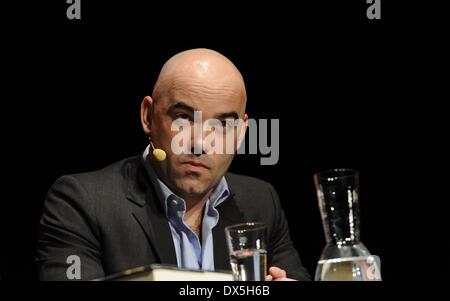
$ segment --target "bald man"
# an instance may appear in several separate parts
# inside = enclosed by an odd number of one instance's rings
[[[201,123],[217,119],[223,130],[214,132],[215,142],[230,143],[234,152],[244,137],[248,117],[245,113],[246,93],[243,77],[233,63],[217,52],[206,49],[194,49],[179,53],[168,60],[163,67],[153,90],[152,96],[145,96],[141,105],[141,121],[144,133],[149,137],[150,143],[144,152],[135,157],[127,158],[98,171],[60,177],[48,192],[41,222],[37,261],[40,280],[93,279],[117,273],[133,267],[158,263],[175,265],[181,268],[212,270],[231,270],[224,230],[226,226],[246,222],[263,222],[267,224],[268,274],[265,280],[306,280],[310,278],[303,266],[290,238],[288,226],[276,192],[270,184],[260,180],[227,172],[235,153],[213,151],[204,141],[211,132],[200,128],[200,134],[196,135],[197,115],[201,113]],[[174,129],[174,124],[188,126],[188,137],[181,149],[175,150],[173,140],[180,132]],[[79,275],[67,272],[75,262],[80,264]],[[233,131],[233,140],[229,141],[225,137]],[[228,129],[230,122],[238,125]]]

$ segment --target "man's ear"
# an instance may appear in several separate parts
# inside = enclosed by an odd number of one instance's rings
[[[145,134],[149,136],[151,132],[152,117],[153,105],[153,99],[149,96],[145,96],[141,104],[141,121],[142,127],[145,133]]]
[[[245,139],[245,135],[248,127],[248,115],[246,114],[244,114],[243,123],[240,127],[238,131],[237,138],[237,148],[238,150],[241,145],[242,141]]]

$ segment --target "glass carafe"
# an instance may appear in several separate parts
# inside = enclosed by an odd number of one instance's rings
[[[358,171],[350,169],[334,169],[315,174],[314,178],[322,221],[326,240],[326,245],[321,255],[316,269],[315,280],[319,280],[323,281],[330,280],[358,281],[381,280],[379,257],[371,255],[369,251],[360,240],[359,218],[359,175]]]

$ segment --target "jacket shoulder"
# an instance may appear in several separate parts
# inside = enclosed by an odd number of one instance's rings
[[[235,198],[241,205],[245,207],[249,206],[253,208],[255,206],[268,206],[272,207],[274,205],[274,201],[277,201],[278,197],[273,185],[263,180],[253,177],[231,173],[227,173],[225,177],[229,186],[230,191],[234,194]]]
[[[136,171],[140,163],[138,155],[133,157],[126,158],[116,162],[97,170],[87,172],[71,174],[62,176],[60,179],[69,177],[74,178],[78,180],[83,183],[102,183],[109,182],[120,181],[131,172]]]
[[[57,179],[50,189],[50,192],[56,188],[66,188],[75,185],[94,197],[102,196],[119,195],[123,194],[126,189],[124,186],[129,178],[134,176],[138,169],[140,163],[139,156],[136,156],[123,159],[98,170],[88,172],[64,175]]]
[[[225,175],[228,184],[234,188],[239,190],[240,189],[251,190],[256,189],[267,188],[265,189],[273,188],[271,184],[265,181],[258,178],[244,175],[237,174],[229,172]]]

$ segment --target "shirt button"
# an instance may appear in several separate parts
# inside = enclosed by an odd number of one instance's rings
[[[172,200],[172,205],[177,206],[178,205],[178,201],[175,199]]]

